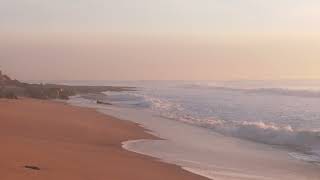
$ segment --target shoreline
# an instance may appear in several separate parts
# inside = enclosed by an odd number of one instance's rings
[[[302,179],[312,179],[316,180],[320,177],[319,170],[319,166],[311,163],[299,160],[290,156],[287,150],[275,148],[269,145],[257,143],[250,141],[231,137],[227,137],[203,128],[155,116],[151,113],[146,111],[126,108],[96,106],[86,101],[84,104],[77,104],[95,108],[104,114],[111,115],[120,119],[129,121],[140,124],[141,126],[150,131],[155,135],[164,139],[163,141],[145,140],[130,141],[126,142],[124,148],[130,151],[160,159],[164,162],[177,165],[190,172],[212,179],[223,180],[227,179],[242,180],[254,179],[258,180],[289,179],[301,180]]]
[[[1,168],[0,171],[3,180],[7,180],[24,179],[28,180],[47,179],[78,180],[85,179],[137,179],[141,180],[146,179],[168,179],[205,180],[206,178],[197,175],[184,170],[181,167],[163,162],[155,158],[129,151],[122,148],[122,143],[126,141],[142,139],[155,140],[160,139],[149,133],[147,129],[142,128],[139,124],[115,118],[98,112],[94,109],[74,106],[59,102],[38,100],[24,98],[17,100],[0,100],[0,137],[1,141],[5,143],[5,148],[0,149]],[[35,166],[39,168],[37,171],[25,168],[25,166]]]

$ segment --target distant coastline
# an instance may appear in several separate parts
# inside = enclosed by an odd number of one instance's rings
[[[13,79],[6,75],[0,70],[0,98],[16,99],[20,96],[21,97],[26,97],[38,99],[69,99],[69,97],[78,94],[97,93],[101,93],[107,91],[129,91],[134,90],[134,87],[127,87],[105,86],[75,86],[55,84],[47,84],[25,83],[18,80]]]

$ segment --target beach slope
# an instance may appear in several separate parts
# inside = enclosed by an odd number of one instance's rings
[[[129,179],[136,180],[160,180],[164,179],[169,180],[199,180],[206,179],[180,169],[180,167],[163,163],[151,158],[131,152],[129,152],[121,148],[121,142],[134,139],[139,139],[156,138],[144,132],[144,129],[133,123],[125,121],[121,121],[114,118],[103,115],[91,109],[70,106],[62,103],[49,101],[28,99],[22,99],[18,100],[0,100],[0,139],[1,143],[0,154],[0,180],[44,180],[94,180],[110,179],[121,180]]]

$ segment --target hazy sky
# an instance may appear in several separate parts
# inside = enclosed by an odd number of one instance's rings
[[[320,78],[320,0],[314,0],[138,0],[0,0],[0,67],[11,75],[21,79],[93,79],[138,80],[160,79],[173,80],[206,80],[257,79]]]

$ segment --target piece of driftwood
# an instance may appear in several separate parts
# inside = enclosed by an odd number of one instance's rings
[[[109,105],[113,105],[111,103],[105,102],[98,100],[95,102],[98,104]]]
[[[34,170],[40,170],[40,168],[36,166],[29,165],[25,165],[24,168]]]

